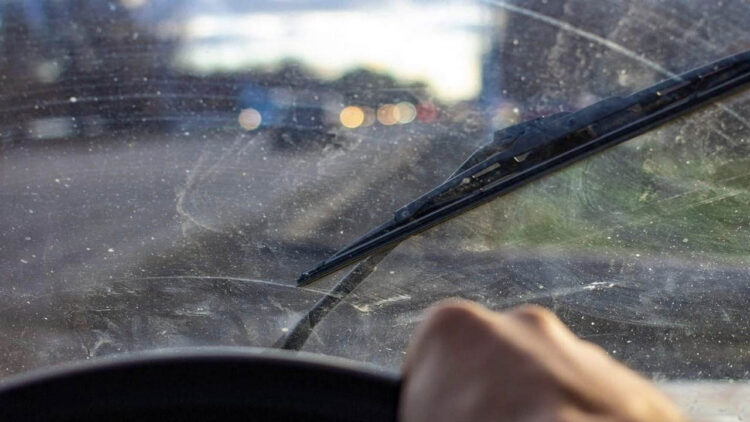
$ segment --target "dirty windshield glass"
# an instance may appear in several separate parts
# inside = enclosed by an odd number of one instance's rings
[[[300,289],[295,284],[298,275],[389,218],[392,212],[447,178],[463,160],[497,130],[525,120],[583,107],[610,96],[628,94],[664,79],[748,48],[747,3],[666,0],[612,1],[328,1],[11,0],[0,3],[0,377],[48,365],[136,351],[195,346],[277,346],[317,302],[335,295],[337,303],[296,348],[396,368],[424,308],[443,298],[464,296],[498,310],[523,303],[537,303],[553,309],[577,334],[604,347],[614,357],[663,383],[700,415],[703,388],[721,390],[726,404],[747,395],[750,375],[750,299],[748,242],[750,238],[750,94],[741,92],[535,182],[399,244],[347,295],[332,289],[347,273],[345,269]],[[748,417],[749,409],[736,404],[721,411]]]

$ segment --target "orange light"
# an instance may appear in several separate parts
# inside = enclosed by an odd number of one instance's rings
[[[259,111],[252,108],[248,108],[241,111],[238,117],[238,121],[241,127],[246,130],[251,131],[256,129],[260,126],[262,121],[262,117]]]
[[[398,110],[395,105],[391,104],[385,104],[378,108],[377,113],[377,118],[380,123],[389,126],[398,123]]]
[[[340,115],[340,120],[342,125],[347,128],[352,129],[359,127],[365,122],[365,113],[360,107],[354,106],[347,106],[341,110]]]

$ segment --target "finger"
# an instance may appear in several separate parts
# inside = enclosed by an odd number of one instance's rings
[[[551,311],[538,305],[532,304],[525,304],[506,311],[503,313],[523,323],[528,327],[548,334],[564,334],[574,338],[575,334]]]
[[[437,303],[426,310],[422,322],[413,332],[402,367],[402,373],[408,374],[416,361],[420,360],[420,354],[424,352],[427,343],[436,338],[447,340],[446,336],[457,325],[475,321],[491,321],[493,313],[482,306],[476,303],[461,299],[447,299]]]

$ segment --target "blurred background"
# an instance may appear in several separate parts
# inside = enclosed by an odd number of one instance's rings
[[[30,137],[34,139],[94,136],[116,128],[163,130],[199,125],[200,129],[256,129],[298,125],[300,129],[356,128],[369,126],[435,122],[439,103],[475,102],[480,94],[484,38],[493,33],[492,17],[480,6],[458,2],[437,4],[360,2],[344,5],[333,2],[190,2],[144,1],[104,2],[35,0],[3,4],[3,90],[37,106],[14,112],[25,121],[4,122],[5,142]]]
[[[528,119],[579,108],[610,96],[625,95],[671,76],[750,47],[748,2],[638,1],[360,0],[355,1],[3,0],[0,9],[0,376],[51,364],[138,350],[207,345],[273,346],[345,274],[341,271],[304,290],[293,286],[298,274],[392,215],[393,211],[444,179],[494,131]],[[530,301],[552,308],[581,336],[604,346],[615,357],[658,380],[746,380],[750,375],[749,286],[750,178],[747,174],[750,132],[750,95],[741,93],[539,181],[402,243],[316,329],[304,349],[397,368],[423,309],[441,298],[460,296],[500,309]]]

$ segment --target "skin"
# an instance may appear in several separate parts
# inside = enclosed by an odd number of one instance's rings
[[[450,301],[433,307],[413,336],[403,368],[404,381],[398,418],[402,422],[464,422],[502,421],[513,422],[616,422],[682,422],[686,420],[676,405],[644,378],[614,360],[602,348],[578,338],[551,312],[541,307],[528,305],[500,313],[494,312],[472,302]]]

